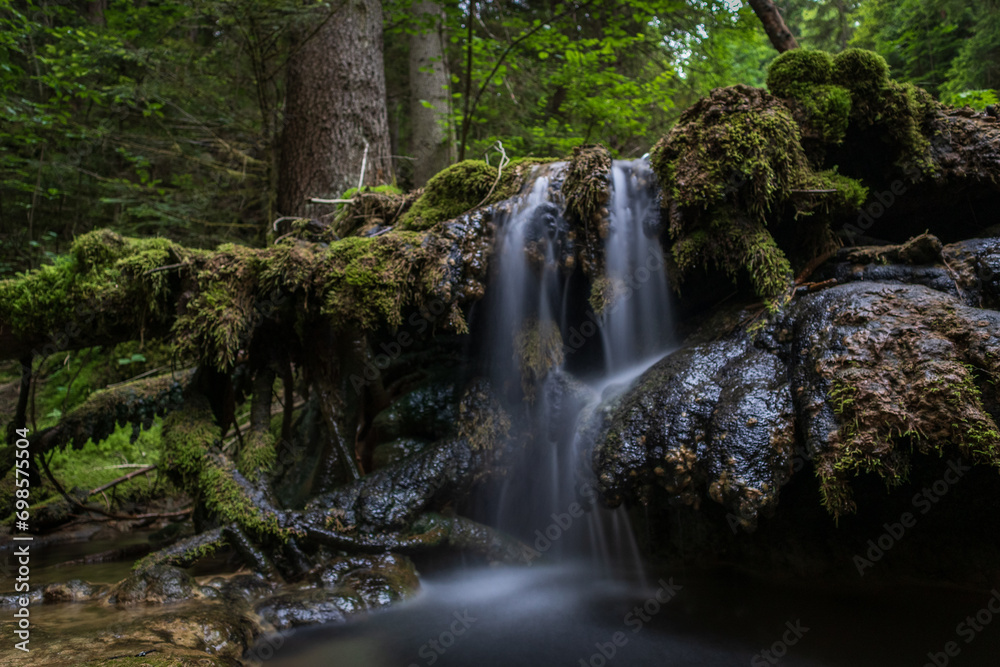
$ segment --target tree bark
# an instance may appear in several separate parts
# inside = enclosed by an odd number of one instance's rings
[[[284,129],[280,147],[278,205],[282,215],[310,215],[314,207],[309,204],[309,198],[337,198],[347,189],[358,185],[363,163],[365,164],[363,184],[372,185],[390,182],[392,175],[383,57],[381,1],[377,0],[349,0],[333,15],[316,15],[320,25],[306,25],[298,37],[300,44],[289,64]]]
[[[454,130],[448,122],[450,109],[449,78],[444,51],[442,8],[437,2],[424,0],[414,4],[413,12],[427,21],[429,25],[424,29],[410,35],[409,77],[412,132],[411,139],[411,150],[415,159],[414,166],[414,187],[422,187],[430,177],[450,164],[454,156]]]
[[[750,0],[749,4],[760,20],[773,46],[781,53],[798,48],[797,41],[785,23],[780,13],[772,0]]]

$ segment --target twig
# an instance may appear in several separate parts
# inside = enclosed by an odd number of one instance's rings
[[[311,203],[332,204],[337,204],[350,203],[354,201],[354,198],[338,199],[311,198],[310,198],[309,200]]]
[[[498,173],[493,185],[487,194],[483,199],[476,207],[482,206],[492,195],[500,180],[502,175],[502,170],[510,161],[506,154],[505,150],[502,145],[502,141],[498,140],[495,145],[501,153],[501,158],[498,167]]]
[[[835,254],[838,250],[833,250],[822,254],[812,259],[804,268],[796,278],[794,284],[797,286],[803,284],[815,271],[817,269]]]
[[[363,138],[365,144],[365,148],[363,154],[363,158],[362,162],[361,171],[357,188],[359,192],[363,186],[364,182],[364,177],[366,169],[367,158],[369,147],[369,142]]]
[[[272,230],[276,232],[278,224],[283,221],[288,220],[297,220],[301,218],[297,216],[282,216],[273,221],[272,226]]]
[[[159,272],[181,267],[186,265],[185,261],[184,262],[177,263],[163,266],[148,270],[142,274],[144,276]]]
[[[156,469],[157,465],[150,465],[129,473],[89,492],[88,497],[105,491],[119,484],[129,480],[139,475],[144,474]]]
[[[154,374],[169,368],[165,366],[154,369],[152,369],[136,376],[119,382],[106,385],[105,389],[108,389],[124,385]]]
[[[835,189],[798,189],[789,191],[794,194],[827,194],[839,192]]]

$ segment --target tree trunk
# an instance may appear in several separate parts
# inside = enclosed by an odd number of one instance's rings
[[[315,23],[304,28],[298,37],[301,41],[289,64],[284,128],[280,150],[278,205],[282,215],[310,215],[315,208],[309,204],[309,198],[337,198],[347,189],[358,185],[364,162],[364,185],[374,185],[390,181],[392,177],[383,57],[381,1],[377,0],[349,0],[332,15],[318,15]]]
[[[412,133],[411,148],[414,158],[414,187],[422,187],[429,178],[452,162],[454,153],[454,130],[448,121],[450,109],[449,78],[444,52],[442,12],[441,6],[435,2],[424,0],[414,4],[413,12],[426,19],[429,25],[423,30],[413,33],[410,38],[409,74]]]
[[[751,7],[761,21],[772,44],[779,52],[783,52],[798,48],[797,42],[785,23],[780,13],[772,0],[750,0]]]

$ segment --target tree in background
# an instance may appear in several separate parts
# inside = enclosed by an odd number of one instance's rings
[[[379,0],[346,0],[331,8],[322,7],[316,10],[317,27],[303,26],[296,38],[288,68],[278,187],[278,205],[281,215],[306,215],[312,210],[308,203],[311,198],[335,198],[351,187],[391,182],[392,176],[382,43],[382,9]]]
[[[859,26],[852,42],[856,46],[876,50],[886,58],[897,78],[912,82],[939,96],[946,102],[956,104],[970,103],[980,108],[997,101],[996,90],[1000,82],[1000,6],[995,0],[973,3],[957,0],[864,0],[855,15]]]
[[[413,164],[413,186],[422,187],[431,176],[451,164],[455,159],[454,131],[451,121],[450,75],[445,50],[445,15],[440,3],[423,0],[413,4],[412,11],[413,24],[410,29],[409,42],[409,78],[411,145]]]

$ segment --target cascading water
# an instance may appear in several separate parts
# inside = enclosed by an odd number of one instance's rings
[[[463,570],[424,581],[420,597],[355,627],[326,630],[338,634],[277,662],[284,665],[325,664],[335,657],[338,665],[376,666],[405,665],[605,665],[616,654],[624,665],[661,665],[668,656],[672,664],[733,665],[737,653],[703,644],[668,625],[669,612],[657,616],[658,629],[620,643],[625,631],[637,632],[654,619],[643,615],[653,602],[659,612],[674,593],[662,579],[659,587],[638,585],[634,574],[642,569],[626,512],[605,510],[598,499],[588,459],[592,446],[579,427],[601,403],[624,389],[673,344],[668,289],[658,237],[658,204],[649,167],[643,162],[616,162],[612,165],[606,229],[606,306],[599,317],[581,307],[586,295],[574,265],[576,239],[564,215],[560,192],[566,164],[555,163],[538,174],[529,191],[508,202],[499,222],[488,301],[487,342],[484,361],[496,392],[501,396],[515,423],[511,448],[521,454],[506,466],[507,476],[498,488],[487,489],[475,517],[523,540],[530,548],[531,568]]]
[[[526,436],[530,440],[496,497],[495,517],[490,522],[524,540],[548,560],[587,559],[604,569],[638,569],[638,555],[624,510],[609,511],[598,504],[592,480],[584,473],[591,444],[579,436],[579,420],[607,395],[608,387],[627,386],[628,380],[654,361],[671,339],[668,288],[657,234],[659,207],[650,170],[644,162],[616,162],[612,164],[605,251],[607,306],[595,325],[592,315],[574,323],[569,302],[573,255],[571,228],[563,216],[559,192],[566,165],[557,162],[537,177],[529,193],[515,200],[499,224],[492,294],[490,366],[494,384],[517,402],[522,394],[527,405],[512,405],[512,411],[523,411],[530,425]],[[568,357],[599,332],[604,356],[590,382],[582,383],[567,372]]]

